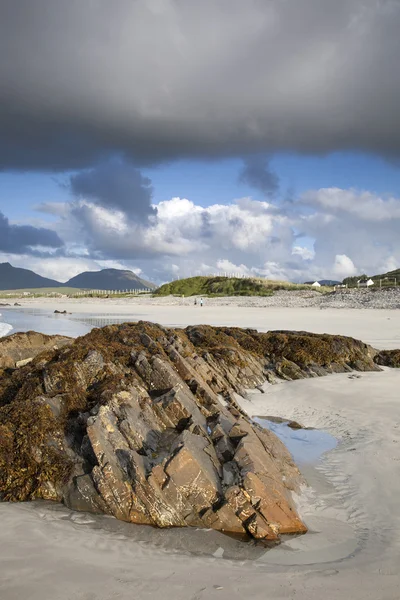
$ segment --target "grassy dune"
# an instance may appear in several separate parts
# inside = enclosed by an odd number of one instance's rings
[[[154,292],[155,296],[181,295],[186,296],[206,296],[210,297],[223,296],[268,296],[273,295],[274,291],[281,290],[315,290],[308,285],[300,284],[296,284],[284,281],[277,281],[253,278],[237,278],[219,277],[199,276],[190,278],[178,280],[163,285]],[[321,292],[330,291],[330,288],[321,287],[317,291]]]

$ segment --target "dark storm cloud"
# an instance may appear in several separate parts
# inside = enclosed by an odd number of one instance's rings
[[[0,9],[0,168],[63,170],[87,167],[116,151],[145,165],[182,157],[256,154],[286,150],[313,154],[354,148],[394,156],[400,154],[400,3],[396,0],[229,0],[119,0],[113,3],[108,0],[1,0]]]
[[[239,175],[239,181],[247,184],[260,192],[266,196],[272,196],[279,190],[279,177],[270,168],[268,161],[265,157],[259,156],[253,156],[245,159],[243,168]]]
[[[0,252],[15,254],[22,254],[26,253],[38,255],[42,252],[34,249],[37,247],[42,247],[56,249],[60,249],[64,244],[56,232],[45,228],[38,228],[27,225],[16,225],[10,224],[8,218],[0,211]]]
[[[76,197],[86,199],[106,208],[119,210],[125,213],[130,219],[145,221],[147,217],[155,213],[155,209],[151,207],[151,202],[153,189],[149,178],[143,176],[139,170],[132,165],[118,160],[113,160],[98,164],[95,168],[78,173],[70,178],[70,187],[72,192]]]

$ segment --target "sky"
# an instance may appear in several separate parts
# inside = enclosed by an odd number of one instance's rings
[[[382,273],[400,266],[400,0],[135,0],[34,0],[2,0],[0,7],[0,53],[8,58],[0,63],[0,261],[30,269],[63,282],[82,271],[109,267],[128,268],[157,283],[187,276],[224,272],[300,281]]]

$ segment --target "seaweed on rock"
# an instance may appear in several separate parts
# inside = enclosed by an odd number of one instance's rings
[[[303,480],[288,451],[275,435],[252,423],[235,402],[234,393],[260,385],[268,378],[294,379],[350,370],[380,370],[374,361],[375,351],[361,342],[346,337],[282,331],[263,333],[248,329],[196,326],[181,330],[140,322],[107,326],[50,351],[47,346],[26,365],[18,369],[4,369],[0,375],[0,498],[17,501],[42,498],[62,501],[73,509],[107,513],[126,521],[149,524],[161,527],[182,526],[205,527],[275,543],[282,533],[304,533],[307,529],[296,512],[290,492],[298,489]]]

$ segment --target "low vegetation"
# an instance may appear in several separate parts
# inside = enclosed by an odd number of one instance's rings
[[[39,297],[43,296],[52,297],[58,297],[61,295],[74,295],[81,291],[75,288],[65,287],[52,287],[44,288],[37,287],[39,288],[27,288],[4,290],[0,290],[0,298],[19,298],[24,295],[32,297]]]
[[[348,277],[343,280],[343,284],[345,284],[349,287],[358,287],[358,283],[360,280],[373,279],[375,286],[380,288],[385,287],[394,287],[400,284],[400,269],[395,269],[397,270],[390,271],[386,273],[369,276],[365,274],[349,277]]]
[[[145,290],[138,290],[135,292],[113,291],[93,290],[82,290],[75,288],[64,287],[66,288],[39,288],[11,290],[0,290],[0,299],[9,301],[24,298],[40,298],[44,297],[49,298],[58,298],[62,296],[66,296],[74,298],[116,298],[135,297],[139,295],[145,295],[150,293]]]
[[[284,281],[277,281],[253,278],[233,278],[218,276],[214,277],[206,276],[199,276],[190,278],[177,280],[163,285],[154,292],[154,296],[166,296],[170,295],[189,296],[206,296],[210,297],[227,296],[271,296],[275,291],[282,290],[314,290],[309,285],[301,284],[296,284]],[[330,288],[322,287],[315,290],[321,292],[330,291]]]

